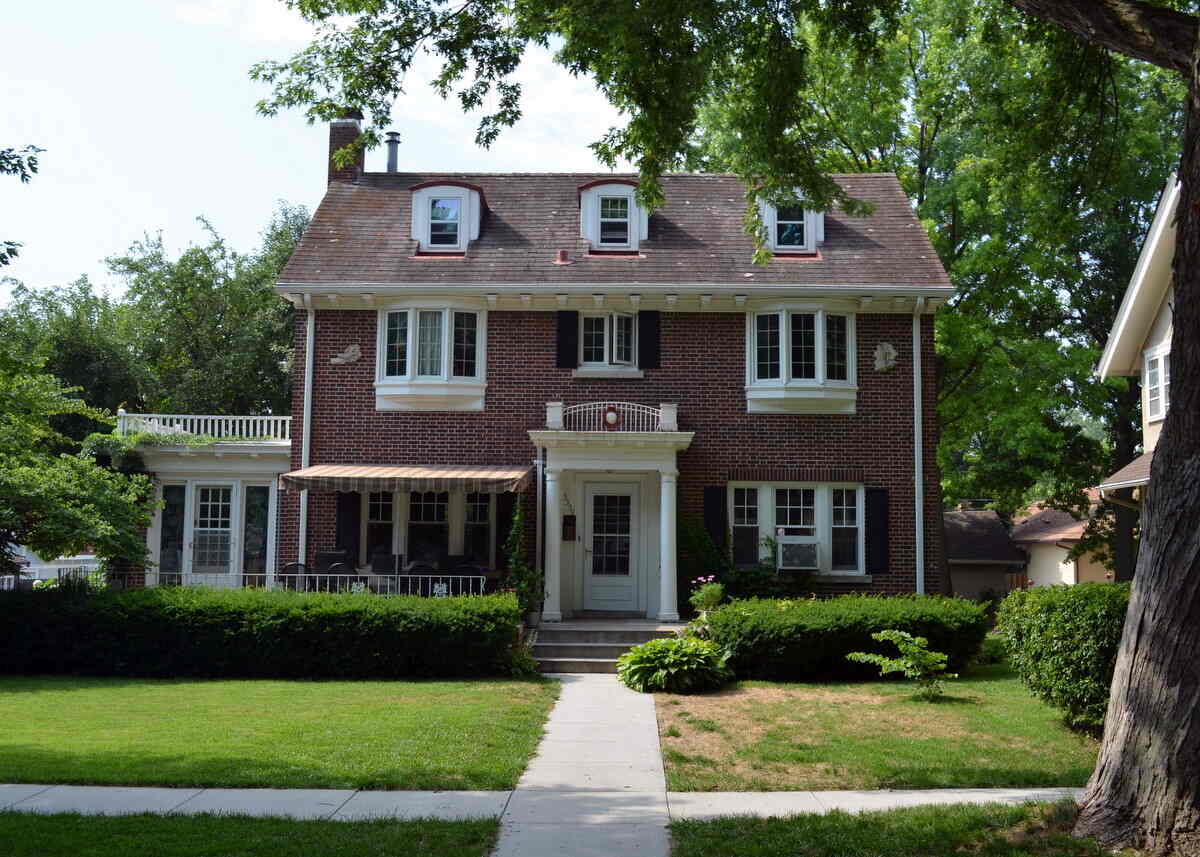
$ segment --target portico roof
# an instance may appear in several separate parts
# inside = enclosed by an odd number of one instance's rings
[[[322,492],[447,491],[454,489],[477,493],[502,493],[523,491],[531,480],[531,468],[521,466],[453,465],[399,466],[349,465],[316,465],[282,475],[283,485],[288,488]]]

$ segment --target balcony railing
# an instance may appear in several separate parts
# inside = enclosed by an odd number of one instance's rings
[[[119,410],[117,420],[117,434],[147,433],[158,435],[186,435],[208,437],[219,439],[290,441],[291,416],[185,415],[142,413],[129,413]]]
[[[623,402],[596,402],[565,406],[560,402],[547,403],[547,429],[554,430],[593,432],[617,431],[622,432],[678,432],[677,415],[679,407],[675,404],[662,404],[657,408],[639,403]]]

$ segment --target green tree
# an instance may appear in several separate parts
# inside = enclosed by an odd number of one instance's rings
[[[73,395],[77,390],[66,387],[55,377],[43,371],[37,362],[17,355],[9,344],[0,342],[0,573],[14,572],[13,547],[24,544],[43,557],[79,553],[88,545],[108,564],[140,563],[145,557],[144,529],[149,523],[148,499],[151,485],[147,477],[124,475],[101,467],[86,456],[61,452],[73,444],[50,424],[53,419],[73,414],[102,422],[106,417]]]
[[[305,208],[281,204],[263,235],[262,245],[248,255],[234,251],[207,221],[201,220],[209,236],[205,244],[188,248],[176,259],[171,259],[159,235],[135,243],[125,255],[108,259],[110,270],[127,281],[126,301],[129,317],[126,328],[146,375],[140,398],[152,412],[227,414],[287,413],[290,409],[290,358],[292,346],[292,309],[274,292],[275,281],[309,220]]]
[[[20,149],[12,148],[0,149],[0,175],[14,175],[23,183],[27,183],[38,170],[38,155],[42,150],[36,146],[28,145]],[[21,246],[20,242],[5,240],[0,242],[0,267],[10,264],[17,255]]]

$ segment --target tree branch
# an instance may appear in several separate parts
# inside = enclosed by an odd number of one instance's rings
[[[1198,20],[1196,16],[1139,0],[1007,0],[1011,5],[1024,12],[1064,28],[1092,44],[1184,74],[1190,74],[1192,52],[1196,36]]]

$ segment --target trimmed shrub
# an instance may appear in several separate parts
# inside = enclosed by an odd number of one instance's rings
[[[52,591],[0,594],[0,670],[9,673],[171,677],[384,678],[498,675],[510,671],[520,623],[518,604],[512,595],[449,598],[381,597],[364,594],[303,593],[246,589],[162,588],[103,592],[83,596]]]
[[[846,660],[850,652],[871,650],[877,646],[871,635],[891,628],[928,639],[930,648],[947,653],[949,670],[961,671],[977,653],[989,628],[984,608],[969,601],[937,596],[883,596],[849,595],[823,600],[739,600],[708,613],[708,637],[729,653],[729,665],[740,678],[791,681],[827,679],[869,679],[872,675],[871,667]]]
[[[726,655],[711,642],[693,637],[673,637],[654,639],[633,648],[618,658],[617,664],[618,678],[631,689],[642,692],[692,693],[715,689],[732,680],[733,676],[726,664]]]
[[[1130,584],[1086,583],[1070,586],[1036,587],[1012,592],[1001,604],[998,615],[1000,631],[1006,641],[1010,662],[1023,681],[1035,695],[1064,712],[1067,722],[1073,726],[1095,728],[1103,724],[1130,592]]]

